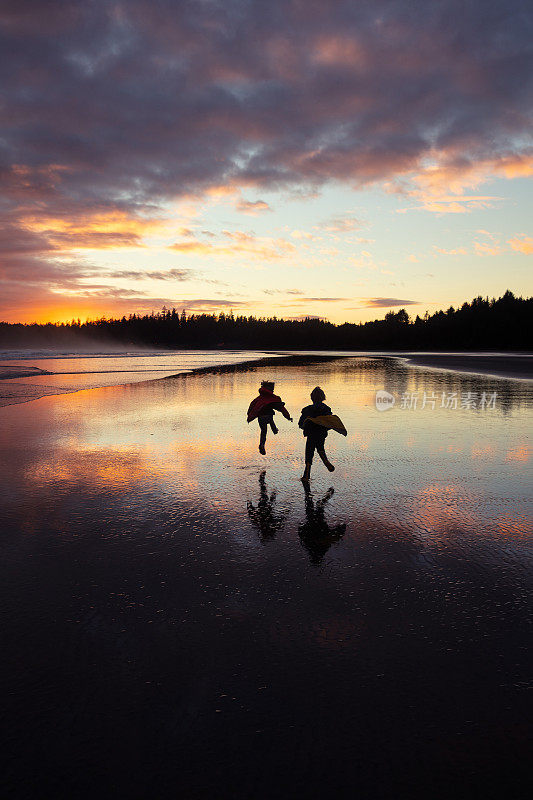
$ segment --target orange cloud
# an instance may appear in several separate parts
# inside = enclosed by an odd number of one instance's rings
[[[533,175],[533,155],[526,155],[524,156],[512,156],[501,159],[497,165],[495,171],[503,174],[506,178],[529,177]]]
[[[462,247],[448,250],[434,246],[434,248],[439,254],[444,255],[449,255],[453,256],[460,255],[467,255],[467,250]]]
[[[533,254],[533,237],[525,236],[526,235],[521,235],[507,241],[511,245],[512,249],[523,254],[528,255]]]
[[[117,209],[103,212],[88,212],[67,217],[56,217],[43,214],[26,215],[21,218],[21,224],[30,231],[44,234],[52,246],[60,250],[87,249],[108,249],[122,247],[143,247],[142,237],[153,232],[165,224],[167,220],[140,218]]]
[[[236,204],[236,210],[240,212],[255,216],[259,213],[273,210],[272,209],[267,202],[261,200],[253,201],[249,201],[242,199]]]
[[[291,237],[300,240],[307,240],[311,241],[316,240],[320,240],[320,237],[315,237],[312,233],[302,230],[296,229],[291,232]]]
[[[474,244],[474,248],[476,255],[483,256],[489,256],[501,254],[502,250],[498,245],[492,245],[485,243],[481,243],[475,240]]]
[[[275,239],[257,237],[241,231],[231,231],[225,230],[221,233],[229,241],[221,244],[205,242],[198,239],[193,241],[179,242],[169,246],[169,249],[192,255],[227,256],[251,256],[255,258],[266,260],[273,260],[282,258],[296,249],[292,243],[284,239],[279,238]]]
[[[217,200],[225,198],[234,196],[238,190],[233,186],[225,184],[223,185],[216,185],[212,186],[206,190],[206,195],[212,199]]]
[[[492,196],[444,196],[435,198],[424,194],[423,192],[412,193],[421,203],[423,208],[434,213],[467,213],[472,210],[479,209],[490,208],[493,202],[499,198]]]
[[[189,242],[179,242],[172,245],[167,248],[186,254],[197,254],[202,255],[207,254],[211,254],[214,249],[213,245],[196,240]]]
[[[504,156],[497,159],[487,159],[465,163],[461,156],[452,151],[432,152],[430,158],[433,162],[412,174],[405,173],[403,177],[385,185],[386,190],[410,196],[420,203],[421,207],[434,213],[467,213],[472,210],[488,208],[502,198],[495,196],[467,194],[467,190],[476,189],[491,177],[498,175],[509,179],[533,175],[533,156],[528,154],[523,156]]]

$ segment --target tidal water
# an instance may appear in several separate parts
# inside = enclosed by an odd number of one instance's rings
[[[260,358],[266,354],[259,351],[225,350],[207,350],[147,351],[80,354],[76,352],[44,351],[0,351],[0,406],[31,401],[47,395],[55,395],[87,389],[128,384],[180,374],[215,366],[237,364]]]
[[[3,744],[5,797],[89,797],[152,798],[492,797],[503,780],[506,798],[524,797],[533,788],[529,763],[533,713],[531,637],[533,613],[532,383],[412,368],[388,358],[341,358],[314,362],[297,357],[265,365],[237,365],[145,382],[62,394],[0,408],[1,605],[4,612],[1,678],[6,736]],[[337,470],[330,474],[316,458],[308,493],[301,483],[304,441],[296,422],[312,388],[319,383],[348,430],[346,439],[331,431],[325,447]],[[246,410],[262,379],[273,379],[295,422],[276,416],[279,435],[268,434],[266,457],[258,453],[259,426],[246,423]],[[388,411],[375,408],[377,391],[389,393]]]

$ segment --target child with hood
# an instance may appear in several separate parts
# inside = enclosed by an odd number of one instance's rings
[[[257,417],[260,429],[260,436],[259,451],[262,455],[266,455],[265,446],[268,426],[270,425],[273,433],[277,434],[278,430],[273,420],[274,414],[276,410],[283,414],[283,416],[292,422],[292,418],[286,409],[284,403],[281,398],[273,393],[275,383],[270,381],[262,381],[258,396],[250,404],[247,415],[247,422],[249,423]]]
[[[324,391],[318,386],[311,391],[312,404],[302,408],[301,416],[298,424],[306,438],[305,459],[305,469],[301,480],[306,484],[309,482],[312,463],[315,449],[328,471],[332,472],[335,468],[328,459],[324,447],[325,441],[329,429],[333,429],[346,436],[347,432],[342,422],[337,416],[332,414],[331,408],[324,403],[326,397]]]

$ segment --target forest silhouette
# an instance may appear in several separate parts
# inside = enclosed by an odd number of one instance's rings
[[[166,349],[201,348],[367,350],[531,350],[533,342],[533,298],[516,297],[511,291],[497,299],[477,297],[459,307],[411,318],[405,309],[388,312],[383,319],[362,323],[334,324],[324,319],[310,318],[295,320],[225,314],[187,314],[174,308],[143,315],[133,314],[116,319],[100,318],[82,322],[78,319],[67,323],[28,324],[0,322],[0,347],[4,349],[30,347],[55,348],[83,346],[86,342],[113,344],[124,347],[139,346]]]

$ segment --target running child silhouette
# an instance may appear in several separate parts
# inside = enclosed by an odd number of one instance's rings
[[[305,459],[305,469],[301,480],[306,484],[309,482],[312,462],[315,450],[328,470],[332,472],[335,468],[326,455],[324,445],[329,429],[333,429],[346,436],[347,432],[342,422],[337,416],[332,414],[331,408],[324,403],[326,397],[324,391],[318,386],[312,390],[311,395],[312,404],[303,408],[298,424],[306,438]]]
[[[247,415],[248,424],[257,417],[260,429],[260,434],[259,451],[262,455],[266,454],[265,446],[268,427],[270,425],[273,433],[277,434],[278,430],[273,420],[274,414],[276,410],[283,414],[289,421],[293,421],[281,398],[273,393],[275,383],[268,381],[262,381],[258,396],[250,404]]]

